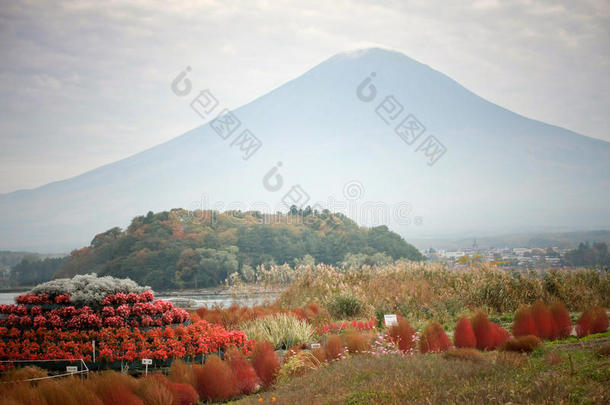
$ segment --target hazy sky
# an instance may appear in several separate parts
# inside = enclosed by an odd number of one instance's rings
[[[36,186],[73,176],[124,157],[170,139],[202,123],[185,102],[170,91],[170,82],[185,66],[190,66],[194,88],[210,88],[223,104],[235,108],[271,90],[339,52],[373,46],[392,48],[443,72],[477,94],[514,112],[610,142],[610,1],[604,0],[569,2],[517,0],[505,1],[483,0],[470,2],[322,0],[290,1],[219,0],[170,2],[133,0],[93,1],[0,1],[0,193]]]

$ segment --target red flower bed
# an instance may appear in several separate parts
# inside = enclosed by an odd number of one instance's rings
[[[329,332],[335,332],[348,329],[354,329],[360,331],[372,330],[376,328],[376,319],[365,321],[358,321],[354,320],[350,322],[344,322],[340,324],[335,323],[331,323],[323,326],[319,328],[319,333],[323,335]]]
[[[92,343],[95,339],[98,351],[97,359],[107,362],[120,361],[134,361],[143,358],[151,358],[161,360],[188,357],[217,352],[221,350],[225,351],[232,347],[244,347],[249,350],[254,342],[248,342],[243,331],[227,331],[220,326],[201,321],[194,324],[184,326],[157,328],[146,330],[126,327],[112,328],[103,328],[99,330],[78,330],[70,331],[42,328],[28,330],[0,327],[0,360],[24,360],[82,358],[86,361],[92,361]]]
[[[227,331],[223,327],[203,321],[188,325],[182,325],[191,319],[185,310],[173,306],[171,302],[155,300],[152,292],[147,291],[140,294],[133,293],[125,294],[121,293],[108,295],[102,301],[102,306],[95,307],[70,305],[70,296],[63,294],[53,298],[45,294],[25,294],[16,299],[18,305],[0,305],[0,314],[5,314],[0,319],[0,360],[43,360],[73,358],[82,358],[87,361],[92,361],[92,341],[96,341],[97,354],[95,359],[103,362],[132,361],[148,358],[160,360],[190,357],[226,350],[232,347],[242,348],[247,354],[254,342],[248,342],[243,331]]]

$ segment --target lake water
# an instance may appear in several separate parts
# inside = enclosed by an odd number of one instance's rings
[[[190,308],[196,308],[206,306],[209,308],[214,306],[227,307],[233,304],[241,306],[252,306],[274,301],[278,296],[280,292],[276,290],[270,291],[259,291],[252,293],[233,296],[231,293],[225,290],[213,289],[198,289],[200,290],[185,291],[165,292],[155,293],[155,298],[171,301],[178,306]],[[0,293],[0,304],[15,304],[14,298],[24,293],[22,292],[12,292],[10,293]]]

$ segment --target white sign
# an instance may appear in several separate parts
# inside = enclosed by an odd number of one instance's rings
[[[66,369],[67,372],[70,373],[74,373],[78,372],[78,367],[76,366],[67,366]]]
[[[142,364],[145,365],[152,365],[152,359],[142,359]]]
[[[322,347],[320,345],[320,343],[312,343],[311,345],[311,349],[314,349]]]
[[[384,317],[384,322],[387,328],[388,327],[399,324],[398,323],[397,320],[397,315],[395,314],[385,314]]]

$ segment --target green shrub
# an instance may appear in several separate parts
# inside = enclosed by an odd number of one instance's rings
[[[364,304],[352,294],[348,293],[349,294],[340,294],[333,297],[329,304],[329,311],[334,318],[340,319],[344,319],[357,317],[361,315],[364,309]]]

